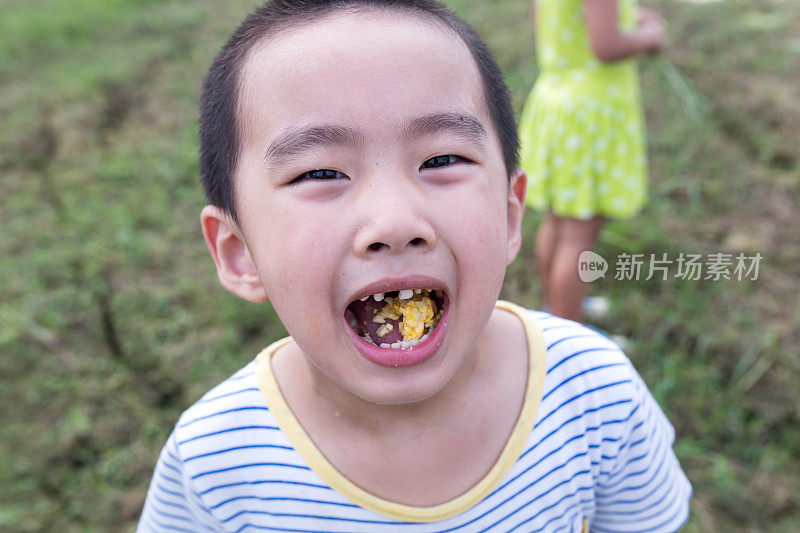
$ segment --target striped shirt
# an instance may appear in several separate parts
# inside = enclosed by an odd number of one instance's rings
[[[542,312],[528,311],[500,301],[497,306],[517,314],[525,325],[530,353],[528,384],[521,415],[496,465],[478,485],[454,501],[431,508],[417,508],[385,501],[355,486],[335,470],[318,451],[289,411],[271,374],[269,356],[290,338],[268,347],[256,359],[207,394],[183,414],[159,457],[139,525],[138,532],[164,531],[382,532],[578,532],[586,527],[597,532],[631,531],[676,532],[687,519],[691,487],[672,451],[674,430],[625,355],[608,339],[580,325]]]

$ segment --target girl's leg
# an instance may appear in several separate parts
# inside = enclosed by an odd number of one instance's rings
[[[606,220],[601,216],[596,216],[588,220],[582,220],[570,218],[557,217],[558,237],[550,268],[550,275],[546,278],[548,287],[547,292],[552,313],[571,320],[582,321],[582,301],[587,291],[587,284],[580,280],[578,273],[579,255],[586,250],[593,250],[597,242],[600,230]]]
[[[558,238],[558,217],[549,209],[543,221],[540,226],[537,235],[535,246],[536,259],[541,277],[543,290],[543,302],[542,307],[547,308],[551,305],[549,300],[548,287],[548,281],[550,276],[552,264]]]

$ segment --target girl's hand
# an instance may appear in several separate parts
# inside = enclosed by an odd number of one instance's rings
[[[665,47],[666,39],[663,22],[660,16],[655,12],[644,9],[640,9],[638,13],[638,26],[630,31],[621,31],[618,22],[618,9],[617,0],[583,0],[589,38],[592,49],[597,58],[604,62],[613,62],[623,60],[641,54],[657,54]]]
[[[651,55],[654,55],[662,52],[666,45],[666,35],[662,18],[657,12],[642,8],[638,9],[638,29],[645,41],[646,45],[644,52]]]
[[[663,20],[659,13],[653,10],[641,7],[637,7],[637,19],[640,26],[644,20],[654,20],[663,21]]]

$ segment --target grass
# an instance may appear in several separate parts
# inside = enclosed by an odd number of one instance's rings
[[[284,332],[270,308],[239,301],[221,289],[199,233],[198,214],[202,201],[196,161],[196,98],[200,79],[217,49],[252,3],[175,0],[39,1],[3,0],[0,21],[0,178],[2,182],[0,256],[0,529],[7,531],[131,530],[138,516],[157,454],[181,411]],[[676,450],[695,488],[689,531],[783,531],[800,529],[800,246],[797,241],[800,124],[799,48],[800,6],[788,0],[728,1],[697,4],[667,1],[656,4],[668,20],[672,45],[667,54],[671,72],[645,61],[642,74],[650,141],[651,203],[633,223],[612,223],[603,234],[597,253],[611,259],[622,253],[762,253],[758,281],[615,281],[611,275],[592,284],[592,291],[612,299],[611,314],[596,325],[631,338],[630,356],[677,429]],[[454,0],[450,3],[485,34],[506,72],[518,111],[535,76],[526,2]],[[503,296],[533,307],[540,303],[532,243],[540,216],[529,212],[523,251],[510,269]],[[684,97],[675,90],[675,72],[681,72],[707,104],[707,115],[699,122],[687,116]]]

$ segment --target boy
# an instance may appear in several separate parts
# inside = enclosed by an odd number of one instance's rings
[[[201,171],[211,204],[202,210],[202,228],[224,288],[250,301],[271,302],[291,336],[272,345],[243,369],[207,394],[182,416],[161,455],[140,522],[140,531],[485,531],[676,530],[686,519],[690,488],[671,450],[673,430],[628,361],[611,342],[571,322],[496,301],[507,265],[518,252],[526,177],[516,165],[516,130],[506,87],[488,49],[470,27],[433,0],[274,0],[245,19],[211,67],[201,98]]]

